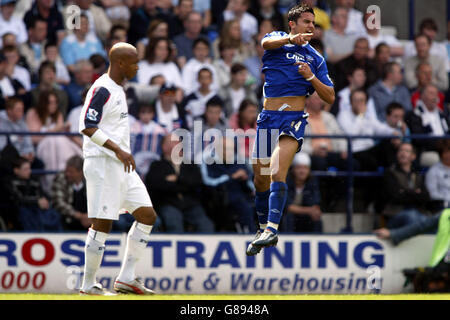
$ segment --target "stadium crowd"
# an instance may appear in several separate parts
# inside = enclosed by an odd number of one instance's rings
[[[213,129],[224,134],[228,129],[248,131],[256,128],[257,116],[262,107],[264,75],[261,71],[263,50],[260,43],[265,34],[277,30],[287,30],[286,12],[296,1],[280,0],[0,0],[0,131],[10,133],[0,136],[1,159],[0,226],[3,231],[41,231],[86,230],[89,225],[81,154],[82,138],[77,135],[14,135],[19,131],[48,133],[77,132],[80,112],[88,87],[108,69],[108,51],[116,42],[128,42],[136,46],[141,60],[136,78],[125,85],[129,109],[132,152],[136,160],[137,170],[145,182],[159,217],[155,231],[168,232],[254,232],[256,227],[253,196],[252,170],[248,160],[251,156],[252,139],[248,136],[242,148],[234,149],[229,139],[223,139],[223,152],[198,162],[177,164],[171,157],[176,144],[172,139],[175,129],[191,130],[194,142],[202,138],[206,130]],[[310,44],[325,57],[330,76],[335,84],[336,98],[334,105],[326,105],[315,93],[307,99],[308,123],[306,135],[391,135],[392,139],[352,139],[353,170],[380,173],[378,178],[356,178],[355,210],[362,212],[375,211],[380,218],[373,228],[380,228],[379,235],[389,237],[387,230],[411,223],[450,206],[450,141],[438,138],[450,134],[449,74],[450,68],[450,20],[447,26],[448,40],[436,42],[438,26],[432,18],[424,19],[415,38],[407,42],[368,26],[369,15],[355,9],[355,0],[302,0],[314,8],[316,29]],[[305,138],[302,152],[295,157],[288,180],[289,196],[281,229],[290,232],[322,232],[322,228],[321,213],[343,211],[345,203],[345,178],[313,176],[312,171],[344,171],[348,169],[346,139]],[[131,223],[130,215],[123,215],[114,225],[114,231],[127,230]],[[425,134],[437,138],[433,140],[410,139],[409,134]],[[230,153],[245,162],[227,161],[225,156]],[[34,176],[38,170],[49,170],[52,174]],[[196,123],[201,123],[200,132],[196,131]]]

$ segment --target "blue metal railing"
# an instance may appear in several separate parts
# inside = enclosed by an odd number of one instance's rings
[[[343,135],[308,135],[304,138],[313,138],[346,139],[347,143],[347,171],[312,171],[312,174],[319,177],[347,177],[346,217],[346,225],[342,232],[349,233],[353,232],[352,224],[354,189],[354,177],[379,177],[383,174],[379,172],[355,172],[353,169],[353,164],[354,160],[352,150],[352,140],[357,139],[370,139],[374,140],[391,139],[398,139],[407,138],[411,140],[431,140],[450,139],[450,135],[440,136],[433,136],[425,134],[412,134],[407,136],[383,135],[372,136],[358,135],[353,136]],[[0,131],[0,136],[6,135],[8,140],[10,135],[38,135],[49,136],[54,135],[77,136],[81,136],[80,134],[71,132],[14,132]],[[44,174],[55,174],[60,171],[40,170],[33,170],[33,174],[43,175]]]

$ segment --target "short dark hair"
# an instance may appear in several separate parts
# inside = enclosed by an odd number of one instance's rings
[[[443,153],[447,151],[450,151],[450,139],[442,139],[438,141],[436,146],[440,157],[442,157]]]
[[[32,29],[33,27],[33,30],[36,26],[37,22],[42,22],[46,24],[48,27],[48,21],[43,18],[38,16],[33,18],[32,18],[28,29]]]
[[[83,158],[77,155],[75,155],[73,156],[67,160],[66,165],[66,167],[72,167],[79,171],[82,171],[83,169]]]
[[[420,32],[423,32],[424,29],[431,29],[437,32],[438,30],[438,26],[435,21],[431,18],[426,18],[422,20],[419,27]]]
[[[399,66],[398,63],[394,62],[388,62],[384,64],[382,68],[382,80],[385,80],[387,78],[388,74],[392,72],[394,66]]]
[[[195,39],[192,45],[193,50],[199,43],[203,43],[204,44],[210,48],[210,42],[206,39],[202,37],[198,37],[200,38]]]
[[[307,5],[302,3],[303,4],[298,4],[291,8],[288,13],[287,18],[288,18],[288,22],[291,21],[297,22],[297,21],[301,16],[304,13],[308,12],[314,15],[314,11],[313,8],[312,8]]]
[[[417,39],[421,37],[425,37],[427,40],[430,46],[431,45],[432,41],[430,37],[429,37],[423,33],[421,33],[417,34],[414,38],[414,42],[416,42]]]
[[[28,163],[30,163],[31,162],[27,159],[23,157],[19,157],[17,158],[12,161],[12,165],[13,169],[15,169],[20,168],[23,164]]]
[[[205,67],[203,67],[198,71],[197,76],[198,77],[200,76],[201,72],[208,72],[212,77],[212,72],[209,68]]]
[[[5,102],[5,110],[8,110],[13,108],[16,104],[20,102],[23,103],[23,101],[19,98],[16,96],[11,96],[13,97],[8,97]]]
[[[400,103],[396,102],[391,102],[386,108],[386,115],[388,115],[388,116],[395,110],[400,110],[398,109],[404,110],[404,108]]]
[[[208,100],[206,104],[206,108],[207,108],[211,106],[221,106],[219,107],[223,108],[223,102],[221,98],[216,95],[214,96]]]
[[[358,88],[353,90],[352,90],[350,94],[350,102],[352,101],[353,97],[356,93],[360,92],[364,93],[366,98],[366,103],[368,99],[368,95],[367,93],[364,89],[360,88]]]
[[[39,78],[40,78],[44,69],[52,69],[56,74],[56,68],[54,63],[50,61],[46,60],[41,63],[41,64],[38,71]]]
[[[383,47],[387,47],[390,48],[388,44],[384,42],[382,42],[378,44],[375,48],[375,54],[376,56],[380,54],[381,50]]]
[[[246,70],[248,69],[241,63],[237,63],[239,62],[235,63],[231,66],[231,74],[235,74],[241,71]]]
[[[149,110],[151,112],[155,113],[155,106],[153,104],[147,103],[141,103],[143,104],[139,104],[138,110],[138,114],[139,113],[145,110]]]

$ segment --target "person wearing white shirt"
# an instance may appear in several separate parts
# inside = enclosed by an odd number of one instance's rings
[[[425,183],[428,191],[432,200],[439,200],[443,202],[443,208],[450,208],[450,140],[441,140],[438,144],[438,146],[440,161],[432,166],[428,171],[425,178]]]
[[[247,12],[250,6],[250,0],[230,0],[226,9],[223,14],[224,21],[227,21],[236,19],[240,21],[242,41],[246,43],[250,42],[253,36],[258,33],[258,22],[256,18],[252,15]]]
[[[17,47],[13,46],[6,46],[3,50],[5,56],[8,62],[8,66],[7,69],[11,77],[12,78],[19,81],[24,87],[26,91],[31,91],[31,79],[29,71],[25,68],[17,64],[19,63],[20,55]]]
[[[20,19],[14,16],[13,15],[15,8],[16,0],[1,0],[0,5],[0,37],[6,33],[13,33],[16,37],[17,43],[20,44],[24,43],[28,40],[28,36],[26,28],[24,22]],[[0,48],[3,46],[0,42]]]
[[[363,23],[363,13],[360,11],[354,8],[355,4],[355,0],[336,0],[335,2],[337,7],[345,7],[348,11],[348,22],[345,30],[346,34],[353,34],[359,37],[367,35]]]
[[[345,134],[353,136],[358,135],[366,136],[385,135],[398,135],[397,130],[369,116],[367,109],[367,95],[365,91],[361,89],[355,89],[350,96],[352,109],[348,111],[342,111],[338,116],[337,121],[345,133]],[[371,154],[376,142],[372,139],[352,139],[352,151],[356,160],[360,163],[360,170],[376,170],[377,166],[375,157]]]

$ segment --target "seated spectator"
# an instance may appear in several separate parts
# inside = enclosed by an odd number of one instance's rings
[[[183,95],[182,89],[183,85],[180,72],[176,64],[171,60],[172,54],[172,48],[170,40],[167,38],[153,38],[153,40],[148,44],[146,52],[145,60],[140,61],[138,65],[139,69],[137,73],[137,82],[143,84],[149,84],[151,78],[158,74],[164,75],[165,81],[173,84],[178,88],[177,93],[177,101],[181,102]]]
[[[252,5],[249,11],[249,13],[253,15],[256,19],[259,26],[265,20],[270,20],[274,26],[276,30],[285,30],[285,21],[283,16],[279,10],[278,5],[276,0],[259,0],[257,1],[252,1]],[[318,8],[314,8],[315,11],[316,21],[322,17],[320,12],[316,13],[316,9],[318,11],[322,11]],[[328,19],[328,25],[329,23],[329,17],[325,14]]]
[[[412,134],[426,134],[436,136],[441,136],[450,133],[450,119],[446,119],[443,112],[438,108],[437,103],[439,101],[438,94],[438,89],[433,85],[428,85],[422,89],[421,95],[421,99],[418,101],[414,110],[407,114],[406,118],[406,122],[411,131]],[[414,139],[413,143],[420,152],[427,151],[436,151],[437,149],[435,140],[424,140]]]
[[[376,78],[378,79],[382,78],[384,65],[389,62],[391,61],[391,50],[390,48],[387,44],[383,43],[379,43],[375,48],[375,54],[374,61],[376,69],[376,74],[377,74]]]
[[[208,41],[202,38],[199,38],[193,42],[193,51],[194,57],[187,62],[182,69],[182,78],[184,86],[184,91],[186,96],[198,89],[200,85],[197,80],[198,72],[201,68],[206,68],[210,69],[213,74],[213,82],[211,86],[211,89],[215,90],[219,89],[219,84],[217,75],[209,57],[210,46]]]
[[[255,48],[256,54],[255,54],[244,60],[243,64],[244,64],[252,78],[254,79],[257,87],[262,85],[264,81],[263,79],[262,66],[262,58],[264,54],[264,50],[261,45],[261,42],[264,36],[263,34],[258,34],[256,38],[255,44]],[[314,48],[320,52],[316,47],[314,47],[312,41],[309,42]]]
[[[236,61],[236,48],[228,42],[219,42],[219,49],[220,53],[219,58],[214,60],[213,64],[218,80],[218,84],[219,88],[224,87],[230,83],[231,79],[230,75],[231,73],[231,67]]]
[[[360,67],[355,67],[354,69],[350,70],[347,76],[348,81],[349,85],[342,89],[337,92],[338,99],[335,100],[335,104],[332,106],[331,111],[334,115],[338,115],[343,110],[351,111],[350,95],[353,90],[360,89],[366,89],[366,83],[367,77],[364,69]],[[370,96],[367,103],[368,113],[371,117],[378,118],[375,109],[375,104],[373,99]],[[338,106],[338,110],[336,110],[336,106]]]
[[[20,54],[25,57],[27,64],[31,68],[30,73],[37,74],[40,63],[45,59],[44,54],[44,48],[47,42],[47,20],[40,18],[35,18],[28,29],[28,39],[26,42],[19,46]]]
[[[417,87],[415,91],[411,95],[411,101],[413,108],[416,108],[417,102],[420,98],[420,93],[423,88],[428,85],[432,84],[432,69],[431,65],[427,62],[422,62],[417,65],[415,76],[416,74],[417,81]],[[438,93],[439,97],[439,101],[438,105],[440,110],[444,112],[444,105],[445,95],[440,90]]]
[[[335,4],[339,7],[342,7],[348,10],[348,22],[346,25],[345,33],[350,34],[355,34],[358,36],[365,36],[366,34],[365,29],[363,23],[363,13],[355,8],[355,0],[335,0]]]
[[[58,98],[59,103],[58,107],[64,117],[68,114],[68,109],[69,99],[67,93],[57,84],[56,79],[56,69],[55,64],[49,61],[44,61],[40,66],[38,71],[39,81],[38,85],[30,91],[32,98],[32,105],[35,106],[38,104],[39,98],[42,92],[49,91],[54,91]]]
[[[176,36],[183,33],[185,30],[184,24],[189,14],[194,11],[193,8],[193,0],[179,0],[174,10],[174,15],[170,28],[170,38],[172,39]],[[200,1],[195,1],[198,2]]]
[[[26,110],[31,103],[31,98],[29,94],[25,89],[22,83],[17,80],[10,78],[7,73],[8,62],[4,54],[0,51],[0,110],[3,110],[5,107],[5,100],[10,97],[17,96],[24,102]]]
[[[197,12],[193,11],[194,12],[189,13],[184,23],[185,30],[184,33],[178,35],[174,38],[174,42],[176,46],[177,50],[177,63],[181,70],[183,69],[186,63],[194,57],[194,43],[197,39],[201,38],[208,41],[206,36],[201,34],[202,28],[202,19],[201,15]],[[211,56],[210,55],[209,51],[207,56]],[[209,41],[208,46],[209,48]]]
[[[249,43],[252,41],[252,37],[258,33],[258,21],[254,16],[247,12],[250,6],[250,0],[229,0],[226,8],[223,12],[223,18],[225,22],[231,20],[238,20],[240,24],[241,30],[242,41],[245,43]]]
[[[429,54],[441,57],[447,63],[445,63],[447,67],[446,71],[449,72],[449,61],[447,52],[445,44],[435,41],[438,34],[438,26],[436,22],[431,18],[426,18],[421,21],[419,28],[419,34],[425,35],[430,41],[430,45]],[[413,40],[405,46],[404,57],[405,62],[409,58],[417,55],[418,53],[417,46]]]
[[[62,114],[58,108],[58,99],[56,94],[52,91],[41,92],[37,106],[29,109],[26,115],[26,121],[30,132],[65,132],[69,131],[69,125],[64,123]],[[36,156],[44,162],[46,170],[63,170],[67,159],[74,155],[81,155],[81,148],[64,135],[55,135],[51,136],[31,136],[33,142],[37,147]],[[46,175],[42,181],[44,190],[48,192],[51,186],[53,175]]]
[[[121,0],[101,0],[100,2],[108,18],[113,25],[121,24],[125,25],[127,29],[129,26],[129,21],[131,15],[129,5],[130,5],[129,1],[127,5],[127,3]],[[126,33],[126,28],[125,31]]]
[[[285,232],[322,232],[321,210],[320,206],[321,202],[321,197],[318,180],[311,175],[311,161],[309,157],[306,153],[300,152],[295,155],[290,171],[287,178],[288,190],[288,195],[286,205],[286,212],[282,224]]]
[[[44,53],[46,61],[52,62],[55,66],[55,70],[56,70],[55,74],[56,78],[55,82],[60,85],[68,85],[71,80],[69,72],[62,60],[59,53],[58,46],[54,43],[49,42],[45,46]]]
[[[7,46],[3,48],[3,53],[7,60],[8,65],[6,70],[8,75],[13,79],[17,80],[22,84],[26,91],[30,91],[31,87],[31,76],[29,71],[25,68],[19,65],[20,56],[18,48],[14,46]]]
[[[224,102],[225,110],[225,115],[229,118],[230,116],[238,111],[242,101],[246,99],[254,101],[256,103],[257,99],[254,88],[246,83],[248,78],[248,72],[246,68],[243,64],[239,63],[232,64],[231,73],[231,80],[230,84],[225,87],[220,89],[219,95]]]
[[[66,166],[64,171],[57,174],[53,182],[51,196],[54,208],[60,213],[63,226],[65,230],[74,231],[83,231],[88,229],[92,223],[87,214],[87,198],[86,185],[83,170],[83,159],[79,156],[73,156],[67,160]]]
[[[256,136],[256,124],[258,113],[258,107],[255,101],[248,99],[244,99],[240,104],[238,112],[233,114],[230,119],[229,124],[231,129],[235,130],[236,138],[239,141],[238,148],[240,147],[240,154],[244,155],[246,160],[249,160],[252,153],[254,143]],[[240,137],[241,133],[244,133],[244,141],[240,140],[243,139]]]
[[[185,111],[180,105],[176,104],[176,93],[177,87],[167,83],[160,87],[159,95],[155,103],[155,117],[154,121],[163,127],[169,133],[179,128],[187,128],[187,124]]]
[[[225,136],[226,131],[229,127],[227,122],[222,115],[223,113],[223,102],[218,96],[214,96],[206,102],[204,114],[200,117],[198,117],[194,120],[198,120],[202,121],[202,133],[209,129],[217,129]]]
[[[204,184],[208,187],[206,192],[208,199],[215,200],[210,205],[209,211],[213,214],[213,219],[220,231],[237,231],[241,233],[252,233],[256,231],[256,227],[254,211],[251,193],[255,190],[248,167],[240,161],[243,155],[234,151],[235,147],[234,139],[224,138],[214,144],[214,152],[205,152],[203,161],[201,163],[201,172]]]
[[[141,104],[139,107],[138,119],[130,126],[130,141],[131,151],[135,159],[136,165],[136,170],[141,177],[145,177],[151,164],[155,160],[160,160],[162,153],[161,145],[163,137],[167,134],[167,131],[160,125],[154,121],[155,112],[153,104]]]
[[[89,32],[89,19],[85,14],[81,14],[80,19],[80,28],[75,28],[73,33],[64,38],[60,46],[60,53],[63,61],[71,73],[74,73],[76,68],[75,64],[81,60],[85,60],[90,58],[90,56],[97,53],[106,56],[101,42],[94,34]]]
[[[450,140],[446,139],[440,141],[437,146],[439,153],[440,161],[434,165],[428,170],[426,175],[425,182],[426,186],[432,200],[439,202],[439,209],[450,208]]]
[[[429,196],[424,181],[424,177],[420,174],[414,171],[413,164],[416,157],[416,153],[413,146],[409,143],[402,143],[399,148],[397,154],[397,162],[385,171],[383,182],[383,191],[385,205],[383,209],[382,216],[386,229],[392,229],[401,227],[415,223],[423,219],[426,205],[429,200]]]
[[[406,59],[404,68],[406,85],[411,89],[418,87],[418,80],[415,75],[417,66],[422,62],[426,62],[430,64],[432,68],[432,84],[438,87],[439,90],[446,91],[449,85],[446,65],[447,61],[440,56],[432,54],[430,49],[431,47],[431,39],[427,36],[423,34],[420,34],[415,37],[414,41],[417,54]]]
[[[342,139],[316,138],[305,138],[302,147],[302,151],[310,155],[312,162],[312,170],[317,170],[326,171],[330,167],[334,167],[342,169],[346,169],[347,148],[346,144],[346,140]],[[324,110],[324,103],[317,93],[313,93],[306,101],[306,108],[309,115],[308,120],[308,125],[305,130],[305,136],[314,135],[343,135],[344,133],[340,127],[335,117],[330,113]]]
[[[145,59],[148,54],[148,47],[152,39],[161,38],[168,38],[169,34],[169,26],[167,22],[163,20],[159,19],[155,19],[149,24],[146,37],[141,39],[137,42],[136,46],[138,53],[139,60]],[[174,57],[172,53],[168,56],[171,61]],[[170,43],[172,50],[176,48],[174,44]]]
[[[381,43],[386,44],[390,49],[390,56],[395,57],[403,56],[404,52],[404,48],[398,39],[393,35],[388,35],[382,33],[380,28],[375,27],[368,22],[371,16],[376,14],[373,12],[371,13],[366,13],[364,16],[363,24],[365,28],[366,32],[366,37],[369,42],[369,47],[371,51],[369,55],[372,59],[375,54],[375,48]]]
[[[352,49],[357,38],[357,35],[347,33],[346,31],[348,20],[348,10],[342,7],[337,7],[333,12],[331,18],[331,28],[324,32],[323,41],[326,45],[326,51],[327,59],[330,63],[335,64],[345,58],[350,56],[352,53]]]
[[[65,37],[64,22],[68,19],[64,20],[59,8],[59,3],[55,1],[37,0],[33,2],[31,7],[25,14],[23,20],[26,25],[26,28],[29,30],[34,20],[39,18],[46,20],[48,28],[47,29],[47,41],[60,43],[60,41]]]
[[[354,46],[353,53],[348,57],[340,61],[336,65],[335,70],[336,74],[334,78],[336,81],[335,86],[338,91],[348,85],[348,82],[345,75],[348,70],[351,70],[357,67],[361,67],[365,70],[367,79],[365,84],[369,87],[376,82],[377,78],[376,77],[377,73],[375,64],[374,60],[369,58],[368,55],[369,51],[368,40],[364,38],[360,38],[355,41]]]
[[[86,88],[91,86],[93,79],[93,67],[92,63],[88,60],[80,60],[75,64],[74,69],[74,77],[70,84],[69,84],[64,88],[68,96],[69,100],[68,112],[73,108],[79,106],[81,103],[81,97],[83,92]]]
[[[367,95],[364,90],[356,89],[351,94],[350,99],[352,107],[350,111],[342,111],[338,116],[337,120],[346,135],[365,135],[369,136],[378,135],[398,135],[397,130],[388,126],[387,124],[380,122],[370,116],[367,111]],[[364,171],[368,170],[373,171],[377,169],[377,165],[376,160],[373,154],[375,143],[374,139],[352,139],[352,149],[354,158],[358,161],[361,170]]]
[[[180,233],[187,231],[194,231],[200,233],[210,233],[214,232],[214,225],[207,215],[204,209],[201,205],[201,197],[202,177],[199,169],[196,164],[176,164],[172,156],[172,152],[179,142],[177,135],[169,134],[164,137],[162,144],[163,157],[159,160],[153,161],[145,179],[145,183],[154,202],[155,207],[162,222],[165,232]]]
[[[195,91],[185,98],[182,103],[182,107],[186,112],[186,116],[188,123],[188,127],[192,128],[194,119],[204,114],[206,106],[207,101],[216,96],[217,96],[217,92],[215,90],[211,90],[211,86],[213,81],[213,74],[210,69],[206,68],[199,69],[197,80],[200,85],[199,89]]]
[[[403,84],[403,77],[400,65],[394,62],[390,62],[384,65],[383,70],[382,78],[368,89],[369,96],[374,100],[376,113],[380,121],[384,121],[386,118],[386,108],[390,103],[395,102],[402,104],[406,112],[413,110],[412,108],[409,90]]]
[[[0,130],[2,131],[15,132],[13,131],[26,132],[29,130],[24,120],[24,106],[23,101],[15,97],[7,99],[5,108],[6,110],[5,114],[0,115]],[[33,144],[30,135],[10,135],[9,138],[10,143],[15,147],[21,157],[26,158],[31,164],[34,160],[41,162],[35,158],[35,153]],[[7,136],[0,136],[0,151],[7,145]],[[34,167],[38,163],[35,163]]]
[[[27,31],[24,22],[19,18],[13,15],[15,10],[16,0],[2,0],[0,3],[0,37],[6,33],[12,33],[16,36],[17,42],[19,45],[26,42],[28,38]],[[0,42],[0,48],[3,46]]]
[[[105,57],[99,54],[93,54],[89,59],[92,65],[93,69],[93,75],[92,82],[94,82],[101,76],[108,71],[109,63],[105,58]]]
[[[58,232],[63,230],[58,212],[50,206],[49,198],[45,194],[39,181],[31,177],[31,167],[29,161],[21,157],[19,160],[15,162],[13,168],[14,176],[9,182],[9,193],[13,203],[18,207],[19,215],[19,220],[23,231],[28,232]]]

